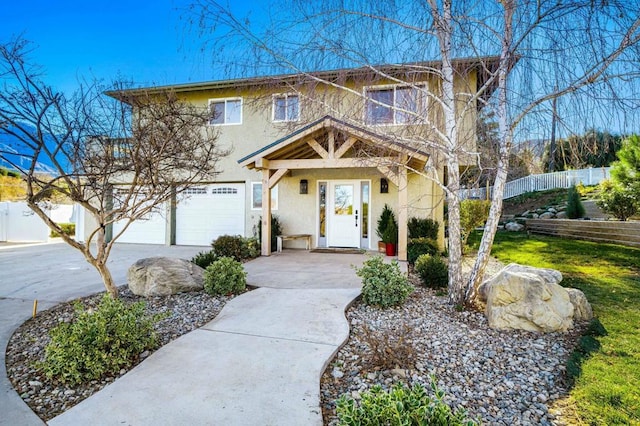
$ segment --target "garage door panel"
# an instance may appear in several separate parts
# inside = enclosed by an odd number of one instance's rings
[[[176,245],[208,245],[220,235],[244,235],[245,219],[245,184],[215,184],[189,189],[183,199],[178,201],[176,212]]]
[[[166,240],[166,217],[158,212],[154,212],[146,216],[131,223],[124,233],[118,238],[117,242],[126,243],[153,244],[164,244]],[[118,221],[113,224],[113,235],[114,237],[120,233],[126,224],[126,221]]]

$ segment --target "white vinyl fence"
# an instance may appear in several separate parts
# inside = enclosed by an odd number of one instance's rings
[[[592,168],[573,170],[542,174],[531,175],[511,181],[506,183],[503,199],[511,198],[529,192],[543,191],[552,189],[563,188],[568,188],[573,185],[582,184],[587,186],[592,185],[597,185],[602,181],[610,178],[610,167],[605,167],[601,168]],[[479,199],[487,199],[487,188],[469,188],[461,190],[461,198],[464,199],[474,198]],[[493,187],[489,187],[489,196],[491,196]]]
[[[50,231],[48,227],[28,206],[26,202],[0,202],[0,241],[29,242],[47,242]],[[74,205],[53,205],[47,211],[48,216],[57,222],[74,222]]]

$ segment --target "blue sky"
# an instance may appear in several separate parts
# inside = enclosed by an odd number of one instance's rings
[[[200,42],[196,34],[190,31],[184,19],[188,0],[98,0],[94,1],[78,0],[3,0],[0,15],[0,43],[8,42],[14,36],[21,35],[33,43],[32,61],[42,66],[45,74],[44,80],[56,89],[69,92],[77,87],[79,77],[104,79],[108,82],[119,76],[133,81],[138,85],[167,84],[209,80],[215,78],[210,64],[211,58],[200,51]]]

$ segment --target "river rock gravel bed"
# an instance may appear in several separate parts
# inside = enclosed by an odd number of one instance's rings
[[[144,352],[129,369],[123,369],[117,375],[75,386],[68,386],[46,378],[44,374],[34,367],[35,363],[44,359],[44,349],[50,340],[48,331],[61,322],[71,321],[74,311],[72,303],[63,303],[49,310],[38,313],[35,319],[29,320],[19,327],[8,342],[6,357],[7,374],[15,389],[21,397],[37,415],[46,421],[65,411],[104,387],[125,373],[150,355],[150,351]],[[121,299],[128,302],[145,301],[147,313],[151,315],[162,314],[167,315],[155,325],[160,347],[188,332],[197,329],[216,317],[223,307],[233,296],[221,296],[213,297],[202,291],[177,294],[170,296],[143,298],[132,294],[125,285],[119,288]],[[85,307],[96,307],[102,297],[103,293],[79,299]]]
[[[542,334],[520,331],[498,331],[489,328],[483,313],[465,311],[459,312],[447,302],[446,295],[417,285],[416,290],[403,306],[385,310],[368,306],[358,299],[346,314],[351,330],[349,339],[328,366],[321,380],[321,397],[325,425],[336,425],[335,400],[345,393],[358,401],[361,394],[378,383],[386,390],[399,381],[408,385],[419,383],[429,390],[430,376],[434,376],[440,389],[445,392],[444,401],[455,407],[465,408],[471,417],[492,425],[559,425],[564,423],[550,412],[550,403],[566,394],[565,364],[574,347],[583,325],[577,327],[569,333]],[[381,339],[390,343],[386,346],[386,359],[396,364],[380,366],[381,362],[371,362],[374,354],[373,348]],[[385,352],[385,345],[376,350]]]

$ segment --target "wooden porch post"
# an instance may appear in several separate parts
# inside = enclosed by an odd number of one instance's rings
[[[271,252],[271,192],[269,183],[270,177],[270,170],[265,168],[266,169],[262,169],[262,224],[261,228],[262,230],[261,235],[262,239],[261,244],[261,254],[264,256],[270,256]]]
[[[405,166],[405,160],[398,168],[398,247],[398,261],[407,261],[408,229],[407,225],[408,219],[408,182],[407,169]]]

